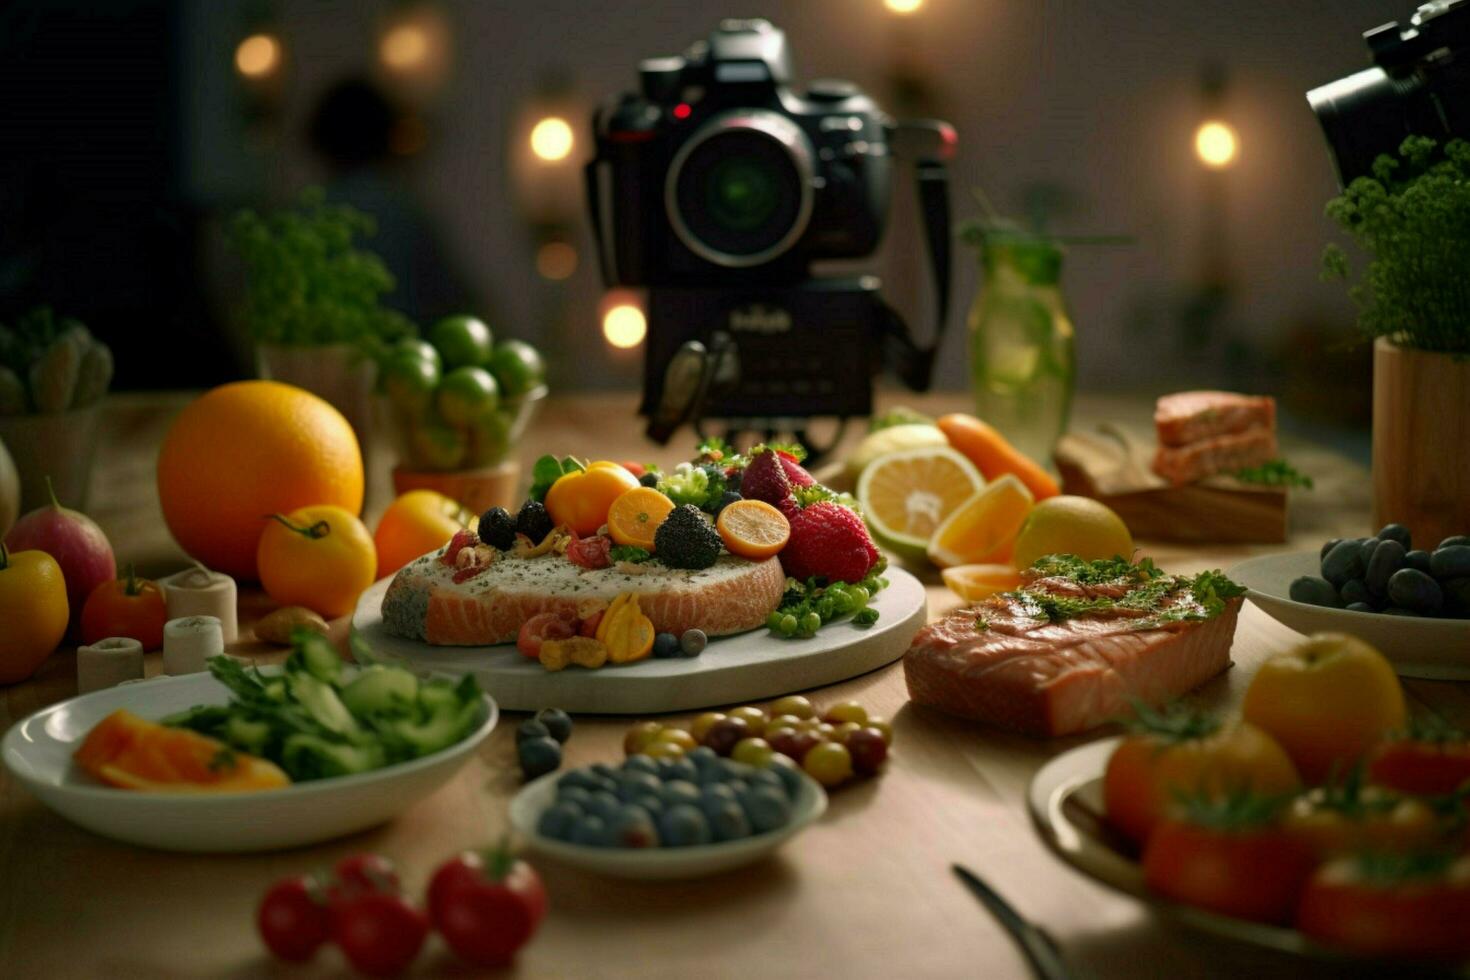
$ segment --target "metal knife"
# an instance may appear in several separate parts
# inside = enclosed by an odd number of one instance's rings
[[[1025,919],[999,894],[975,874],[964,867],[952,864],[952,871],[994,916],[1015,940],[1037,976],[1046,980],[1072,980],[1072,974],[1062,958],[1057,944],[1044,930]]]

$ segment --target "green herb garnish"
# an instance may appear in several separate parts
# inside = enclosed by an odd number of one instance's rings
[[[560,458],[550,455],[544,455],[537,460],[532,471],[533,482],[529,494],[530,499],[539,502],[544,501],[545,495],[556,481],[568,473],[585,471],[586,465],[576,458],[571,456]]]
[[[840,582],[827,583],[815,578],[803,581],[788,577],[786,591],[778,608],[769,615],[767,625],[770,630],[788,638],[806,638],[814,635],[824,624],[851,614],[854,625],[869,626],[878,620],[879,612],[868,605],[872,597],[890,584],[881,574],[887,567],[886,559],[880,558],[863,581],[855,584]]]
[[[651,552],[640,547],[627,545],[616,545],[611,548],[609,556],[613,562],[625,562],[637,564],[652,560],[653,556]]]
[[[1299,487],[1311,490],[1314,485],[1311,478],[1297,470],[1284,459],[1274,459],[1258,466],[1245,468],[1235,472],[1234,477],[1244,483],[1271,486]]]
[[[1031,587],[1004,594],[1020,603],[1024,612],[1031,617],[1056,622],[1109,610],[1123,610],[1139,614],[1137,629],[1151,629],[1171,622],[1211,619],[1223,612],[1227,600],[1244,594],[1245,590],[1217,570],[1203,572],[1191,578],[1164,574],[1147,558],[1134,564],[1120,557],[1089,561],[1073,555],[1047,555],[1033,564],[1031,569],[1045,578],[1062,578],[1084,585],[1125,584],[1129,589],[1122,595],[1069,596]]]

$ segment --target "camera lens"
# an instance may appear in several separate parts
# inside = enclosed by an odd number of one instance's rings
[[[673,229],[688,248],[708,260],[727,267],[747,267],[771,261],[790,249],[805,231],[812,205],[811,154],[804,134],[786,118],[764,111],[733,113],[714,119],[678,151],[669,171],[666,202]]]

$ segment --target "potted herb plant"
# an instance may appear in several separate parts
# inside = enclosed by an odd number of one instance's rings
[[[247,291],[242,316],[257,346],[257,368],[262,377],[286,382],[316,393],[339,409],[352,425],[366,451],[372,416],[371,396],[376,380],[378,359],[392,343],[417,332],[406,316],[382,305],[382,297],[394,288],[395,280],[378,255],[355,244],[357,239],[375,233],[373,218],[347,205],[326,203],[320,189],[304,191],[297,206],[263,215],[246,209],[236,214],[230,225],[230,241],[247,266]]]
[[[10,326],[0,325],[0,449],[8,449],[18,477],[21,514],[41,506],[52,498],[46,485],[49,477],[59,496],[85,509],[98,439],[99,406],[108,389],[114,369],[110,348],[95,339],[83,324],[72,318],[57,318],[48,306],[32,310]],[[0,513],[8,508],[0,501]]]
[[[1470,529],[1470,466],[1465,463],[1465,448],[1470,445],[1470,143],[1456,139],[1441,147],[1432,139],[1411,136],[1402,143],[1397,156],[1380,155],[1370,176],[1358,178],[1327,205],[1327,215],[1346,231],[1368,259],[1350,293],[1359,308],[1359,328],[1374,341],[1373,472],[1376,523],[1403,522],[1424,547]],[[1330,244],[1323,257],[1327,277],[1347,279],[1351,272],[1346,252]]]

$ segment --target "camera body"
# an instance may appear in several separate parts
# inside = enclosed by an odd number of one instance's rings
[[[1363,34],[1374,64],[1367,69],[1310,91],[1306,96],[1325,133],[1342,184],[1369,173],[1378,155],[1395,153],[1405,137],[1412,135],[1430,136],[1442,142],[1470,134],[1470,0],[1434,0],[1419,7],[1406,28],[1393,21]]]
[[[907,148],[929,183],[925,215],[930,227],[931,259],[944,265],[942,291],[948,292],[948,202],[942,162],[955,144],[954,131],[942,123],[896,123],[852,82],[816,80],[800,91],[793,87],[791,61],[784,34],[765,20],[727,20],[682,56],[647,59],[640,64],[640,88],[604,104],[594,116],[595,158],[587,165],[587,190],[605,285],[649,289],[643,412],[656,420],[649,431],[660,440],[685,420],[710,414],[757,426],[770,420],[866,414],[870,409],[872,377],[881,366],[883,347],[907,329],[882,300],[872,276],[814,278],[814,261],[866,258],[878,248],[887,222],[896,158]],[[926,367],[915,357],[904,377],[927,386]]]

